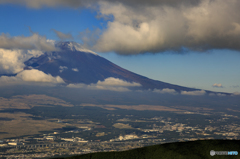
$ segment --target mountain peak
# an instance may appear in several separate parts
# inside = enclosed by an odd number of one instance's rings
[[[113,78],[132,83],[137,83],[142,86],[136,89],[153,90],[156,92],[163,93],[180,93],[182,92],[187,95],[196,95],[200,94],[211,93],[211,92],[193,88],[184,87],[150,79],[127,70],[120,67],[111,62],[92,51],[84,48],[79,44],[75,42],[60,42],[55,44],[61,50],[59,51],[47,52],[39,57],[29,59],[29,60],[24,63],[26,65],[26,69],[31,69],[33,68],[55,77],[59,76],[68,84],[75,84],[80,83],[88,85],[94,84],[105,81],[106,79]]]
[[[89,53],[100,56],[98,54],[88,49],[84,48],[81,44],[71,41],[67,41],[65,42],[59,42],[55,44],[56,47],[62,49],[60,50],[73,51],[78,51],[86,53]]]

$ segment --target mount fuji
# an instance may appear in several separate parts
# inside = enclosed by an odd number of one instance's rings
[[[180,86],[167,83],[151,79],[137,74],[122,68],[115,64],[100,56],[96,53],[90,50],[82,48],[80,44],[73,42],[60,42],[54,45],[57,47],[59,51],[47,52],[42,55],[38,57],[34,57],[30,59],[25,62],[26,67],[24,68],[25,70],[32,69],[36,69],[42,71],[47,74],[50,74],[55,77],[59,76],[63,79],[65,83],[70,84],[75,84],[79,83],[88,84],[96,83],[99,81],[104,81],[105,79],[110,77],[117,78],[124,81],[133,83],[133,82],[141,84],[141,88],[139,88],[143,90],[166,89],[173,89],[177,92],[186,91],[200,91],[200,89],[197,89]],[[210,92],[209,90],[205,92]]]

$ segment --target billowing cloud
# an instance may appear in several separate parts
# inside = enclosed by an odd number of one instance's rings
[[[207,93],[203,90],[198,90],[200,91],[181,91],[181,95],[188,95],[199,96],[204,95]]]
[[[52,7],[71,7],[75,8],[82,7],[91,7],[96,9],[99,14],[98,17],[103,17],[106,19],[110,19],[105,29],[95,32],[98,34],[81,35],[82,41],[89,44],[88,46],[92,46],[96,51],[103,52],[108,52],[113,51],[122,54],[136,54],[149,52],[154,53],[162,52],[168,50],[179,50],[183,47],[193,50],[226,49],[240,50],[240,1],[236,0],[166,0],[91,0],[87,1],[79,0],[0,0],[0,4],[5,3],[19,4],[34,8],[40,8],[45,6]],[[68,36],[58,34],[60,37],[65,38]]]
[[[115,18],[108,22],[107,28],[101,35],[94,48],[98,51],[105,52],[115,51],[120,54],[135,54],[149,52],[155,53],[167,50],[178,50],[184,47],[194,50],[223,49],[221,48],[240,50],[240,1],[232,0],[227,1],[223,0],[201,0],[196,3],[196,5],[185,5],[185,2],[181,5],[175,6],[161,4],[153,6],[148,5],[140,7],[131,6],[124,3],[120,3],[100,2],[100,16],[105,17],[112,16]]]
[[[177,94],[177,92],[173,89],[165,88],[161,90],[159,89],[154,89],[153,92],[158,93],[165,94],[166,93],[173,94]]]
[[[216,83],[212,85],[213,87],[222,88],[223,88],[222,84],[219,83],[219,84]]]
[[[43,82],[60,83],[64,83],[63,79],[61,77],[57,76],[58,77],[53,77],[53,76],[49,74],[45,74],[44,72],[34,69],[30,70],[25,70],[19,73],[16,77],[18,77],[22,79],[23,81],[34,82]]]
[[[32,57],[36,57],[41,55],[44,52],[37,50],[23,50],[15,49],[11,50],[3,49],[0,48],[0,74],[14,74],[19,72],[22,71],[25,65],[24,64],[25,61]]]
[[[18,36],[12,37],[5,35],[7,34],[2,33],[2,35],[0,35],[0,48],[7,49],[15,49],[32,50],[50,51],[52,51],[56,50],[55,46],[51,43],[47,41],[46,37],[41,36],[35,33],[28,37],[22,36]]]
[[[108,78],[107,78],[103,81],[99,81],[95,84],[86,85],[84,84],[70,84],[66,87],[77,88],[81,88],[101,90],[108,90],[122,92],[130,91],[131,90],[127,87],[137,87],[142,86],[138,83],[133,82],[133,83],[122,80],[117,78],[110,77]]]
[[[12,84],[16,84],[24,82],[23,81],[23,80],[18,77],[18,78],[14,76],[9,76],[11,77],[5,76],[1,76],[0,79],[0,86],[5,85]]]
[[[79,84],[68,84],[67,87],[72,88],[87,88],[88,85],[81,83],[77,83]]]
[[[54,31],[58,38],[62,40],[73,39],[73,36],[69,33],[65,34],[61,32],[54,29],[51,29]]]
[[[56,83],[54,84],[60,83],[64,83],[63,79],[61,77],[57,76],[58,77],[53,77],[53,76],[49,74],[45,74],[44,72],[34,69],[30,70],[25,70],[19,73],[15,76],[1,76],[0,79],[0,85],[15,84],[29,84],[29,82],[48,83]]]
[[[108,77],[110,78],[107,78],[103,81],[99,81],[98,80],[97,85],[102,86],[121,86],[128,87],[137,86],[141,86],[141,84],[134,82],[130,83],[132,82],[129,82],[122,80],[118,78]]]

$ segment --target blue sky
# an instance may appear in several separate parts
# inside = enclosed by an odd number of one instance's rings
[[[153,79],[184,86],[223,92],[240,92],[240,52],[226,47],[228,49],[223,49],[218,46],[206,50],[198,51],[185,51],[187,52],[169,51],[173,48],[167,48],[171,44],[167,44],[161,48],[154,44],[155,50],[151,49],[147,46],[142,49],[139,54],[134,52],[138,52],[138,48],[134,47],[134,45],[128,47],[131,49],[119,48],[114,44],[108,48],[110,49],[100,48],[97,53],[118,65],[124,68],[139,74]],[[0,29],[1,33],[9,34],[11,37],[20,36],[31,36],[31,33],[28,27],[30,27],[32,31],[37,33],[42,36],[46,36],[47,39],[60,40],[52,29],[59,31],[66,34],[69,33],[75,38],[73,40],[80,43],[83,42],[79,37],[79,33],[88,29],[93,32],[98,28],[100,30],[105,33],[106,36],[102,38],[101,45],[108,42],[105,38],[108,36],[107,31],[112,32],[109,23],[112,24],[113,19],[110,20],[103,16],[101,18],[97,18],[97,16],[106,14],[108,16],[113,13],[114,21],[122,22],[125,17],[120,17],[123,19],[118,20],[118,14],[108,8],[103,8],[102,10],[86,7],[77,8],[69,7],[48,7],[48,6],[36,8],[23,5],[9,4],[0,4],[0,16],[1,22]],[[211,86],[216,83],[223,86],[219,88]],[[124,45],[124,41],[118,41]],[[139,43],[139,47],[143,44]],[[122,5],[127,7],[127,4]],[[109,37],[110,39],[114,37]]]

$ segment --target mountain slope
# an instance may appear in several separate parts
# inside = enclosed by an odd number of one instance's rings
[[[211,150],[218,151],[238,151],[239,153],[240,147],[240,141],[238,140],[199,140],[197,141],[184,142],[168,143],[164,144],[145,147],[126,151],[118,152],[102,152],[82,155],[70,157],[67,158],[70,159],[204,159],[221,158],[221,159],[225,158],[229,158],[234,159],[240,157],[237,155],[233,155],[229,156],[225,155],[217,155],[211,156],[210,153]]]
[[[82,49],[79,44],[72,42],[61,42],[55,45],[60,49],[60,51],[50,52],[44,54],[36,58],[32,58],[25,62],[26,68],[24,69],[29,69],[34,68],[42,71],[53,76],[59,76],[67,83],[82,83],[86,84],[97,83],[99,80],[102,81],[107,78],[110,77],[118,78],[130,82],[136,82],[141,84],[143,89],[165,89],[163,88],[173,89],[179,92],[182,91],[194,91],[199,89],[189,88],[171,84],[155,80],[150,79],[127,70],[120,67],[100,56],[90,50]]]

